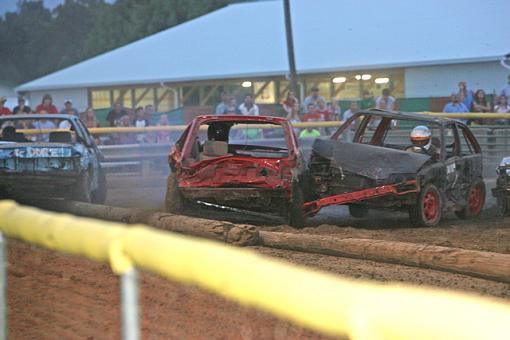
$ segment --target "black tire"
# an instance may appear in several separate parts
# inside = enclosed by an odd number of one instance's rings
[[[295,228],[303,228],[306,224],[306,218],[303,211],[304,197],[303,192],[298,183],[294,182],[292,186],[291,200],[288,204],[288,224]]]
[[[442,215],[443,203],[441,194],[434,184],[427,184],[421,190],[417,198],[416,204],[409,207],[409,214],[410,220],[415,226],[430,227],[436,226],[440,222]]]
[[[497,204],[503,216],[510,216],[510,197],[504,196],[500,196],[498,197],[497,198]]]
[[[369,209],[366,207],[358,205],[348,205],[350,217],[351,216],[355,218],[363,218],[367,216],[368,214]]]
[[[88,172],[86,171],[80,176],[78,180],[75,184],[72,190],[72,199],[76,201],[84,202],[89,203],[91,202],[90,177]]]
[[[107,192],[106,176],[104,171],[101,169],[98,174],[98,188],[92,192],[91,197],[92,203],[99,204],[104,204],[106,200]]]
[[[455,212],[456,216],[461,219],[468,219],[477,217],[481,212],[483,208],[485,201],[485,196],[486,192],[485,185],[482,179],[478,178],[472,182],[467,192],[466,202],[466,206],[460,210]]]
[[[173,213],[177,214],[182,212],[185,206],[184,199],[179,189],[176,176],[173,173],[168,176],[167,185],[167,189],[165,199],[165,207],[167,212]]]

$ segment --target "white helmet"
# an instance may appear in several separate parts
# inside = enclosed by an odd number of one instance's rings
[[[423,147],[428,147],[431,143],[431,132],[429,128],[425,126],[421,125],[417,126],[411,131],[410,138],[411,141],[414,146]]]

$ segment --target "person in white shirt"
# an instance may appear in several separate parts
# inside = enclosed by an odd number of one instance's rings
[[[378,97],[376,100],[376,108],[379,109],[387,110],[391,111],[394,109],[395,101],[396,101],[394,97],[390,95],[390,90],[386,88],[382,90],[382,96]]]
[[[246,95],[244,101],[239,107],[239,110],[242,115],[247,115],[258,116],[259,114],[259,109],[257,105],[253,102],[253,97],[252,99],[251,95]]]

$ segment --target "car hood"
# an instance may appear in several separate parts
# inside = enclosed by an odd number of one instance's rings
[[[323,140],[317,139],[313,145],[313,152],[331,161],[331,166],[339,168],[344,172],[353,173],[376,180],[385,180],[393,174],[404,174],[417,173],[431,157],[427,155],[409,152],[387,148],[364,144],[350,143],[332,140]]]

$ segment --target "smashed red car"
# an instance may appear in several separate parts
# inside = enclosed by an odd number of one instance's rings
[[[266,213],[275,213],[288,219],[290,225],[299,226],[304,223],[303,209],[304,199],[300,184],[304,171],[303,155],[298,146],[298,142],[291,125],[286,119],[262,116],[199,116],[192,121],[174,146],[169,155],[171,174],[168,178],[167,192],[165,201],[167,211],[176,213],[180,212],[188,205],[194,203],[206,203]]]

